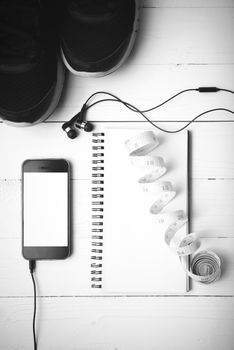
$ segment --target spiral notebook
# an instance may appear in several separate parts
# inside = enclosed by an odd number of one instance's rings
[[[92,175],[91,196],[92,224],[90,229],[91,233],[91,258],[90,283],[93,290],[107,293],[133,295],[138,294],[173,293],[185,293],[187,279],[177,255],[173,254],[164,241],[164,231],[155,222],[155,217],[149,212],[149,206],[153,199],[145,194],[141,189],[137,179],[138,175],[131,163],[129,154],[125,145],[125,141],[140,132],[139,130],[129,130],[108,130],[104,132],[94,133],[92,137]],[[163,157],[168,170],[159,180],[170,181],[173,185],[177,193],[174,199],[165,207],[164,211],[182,209],[187,213],[188,201],[188,132],[170,135],[163,133],[155,132],[160,144],[149,155]],[[187,235],[187,224],[181,228],[182,234]]]

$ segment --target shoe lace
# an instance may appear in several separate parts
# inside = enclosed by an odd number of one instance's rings
[[[39,25],[39,2],[36,0],[0,0],[0,63],[25,63],[34,61],[37,55],[38,51]]]
[[[89,14],[98,14],[109,13],[115,10],[117,6],[119,0],[73,0],[72,2],[72,6],[74,10],[84,13]]]

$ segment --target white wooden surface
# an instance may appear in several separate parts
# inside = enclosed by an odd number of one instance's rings
[[[84,134],[74,141],[68,140],[60,130],[61,120],[66,120],[78,111],[85,99],[93,92],[99,90],[108,90],[142,107],[156,104],[181,89],[193,87],[213,85],[233,89],[234,65],[234,0],[145,0],[143,4],[139,37],[131,56],[124,66],[112,75],[98,79],[85,79],[69,76],[61,103],[48,123],[26,129],[16,129],[0,124],[0,301],[0,349],[32,349],[32,287],[27,264],[20,255],[20,166],[22,158],[27,158],[29,149],[39,156],[63,156],[80,165],[73,169],[74,192],[78,194],[74,200],[76,215],[74,222],[75,231],[73,256],[65,262],[39,262],[36,274],[39,294],[37,326],[39,337],[39,349],[84,350],[130,350],[134,349],[167,350],[187,349],[198,350],[234,350],[234,220],[233,216],[234,198],[234,162],[233,158],[234,140],[234,125],[232,116],[222,112],[203,117],[201,121],[192,125],[192,230],[199,233],[204,248],[214,249],[221,256],[223,264],[223,275],[219,282],[207,286],[193,283],[189,294],[176,296],[114,297],[95,297],[81,296],[77,286],[81,265],[82,255],[86,248],[85,223],[89,220],[88,205],[89,178],[87,174],[88,165]],[[223,93],[204,95],[189,92],[151,115],[165,127],[176,128],[203,110],[223,106],[234,110],[234,97]],[[90,110],[88,117],[96,122],[98,129],[109,127],[146,127],[140,117],[116,105],[104,104]]]

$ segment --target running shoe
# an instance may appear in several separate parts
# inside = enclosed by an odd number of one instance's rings
[[[58,9],[59,1],[52,0],[48,1],[44,0],[0,0],[0,117],[5,121],[15,126],[24,126],[36,124],[48,118],[58,104],[61,94],[65,75],[63,65],[60,58],[56,9]]]
[[[61,34],[61,46],[62,58],[67,68],[73,73],[82,76],[103,76],[111,73],[120,67],[125,61],[129,55],[133,47],[138,29],[139,21],[139,16],[140,0],[69,0],[65,2],[63,23]]]

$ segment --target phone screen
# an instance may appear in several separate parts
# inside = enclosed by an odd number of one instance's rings
[[[24,204],[24,247],[64,247],[68,246],[68,172],[25,172],[24,175],[23,196]]]

